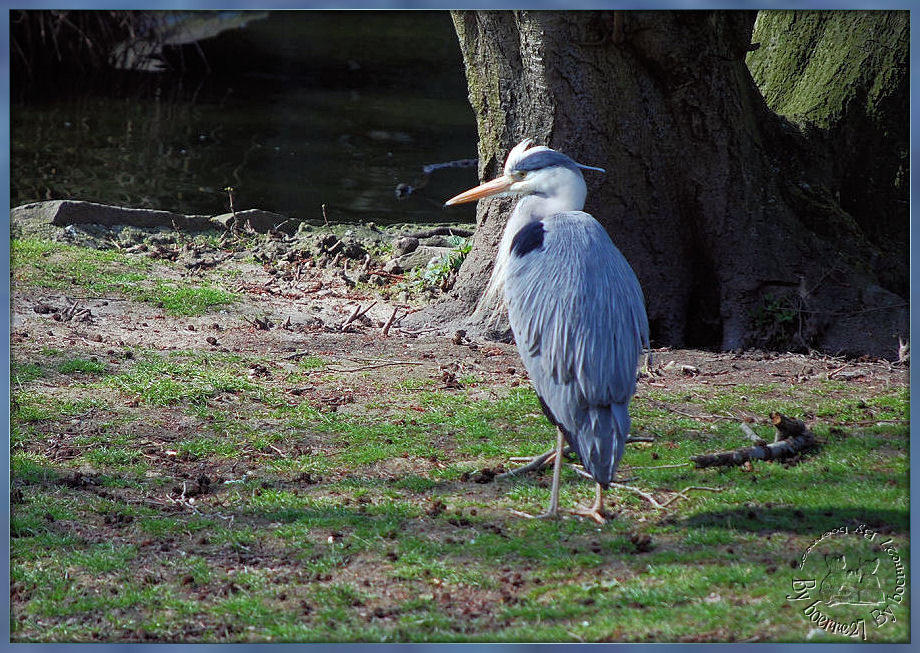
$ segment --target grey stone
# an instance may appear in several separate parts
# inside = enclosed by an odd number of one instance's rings
[[[421,243],[428,246],[441,247],[454,247],[453,242],[448,238],[444,236],[439,235],[435,235],[422,239]]]
[[[433,247],[420,245],[417,249],[410,253],[398,257],[394,259],[403,270],[409,270],[419,267],[425,268],[432,260],[437,260],[453,251],[453,248],[447,247]]]
[[[235,218],[240,229],[248,225],[257,232],[264,233],[270,230],[276,230],[291,234],[296,233],[298,226],[298,221],[290,220],[283,215],[259,209],[248,209],[234,213],[228,213],[222,214],[209,219],[212,223],[211,228],[221,228],[227,230],[231,229]]]
[[[383,264],[383,271],[390,274],[401,274],[403,271],[397,259],[392,259]]]
[[[393,251],[396,256],[401,256],[415,251],[419,246],[419,239],[409,236],[404,236],[396,239],[393,243]]]
[[[145,228],[166,227],[189,231],[201,231],[215,228],[207,216],[187,216],[173,212],[148,209],[138,209],[112,206],[90,202],[69,200],[53,200],[28,204],[13,208],[10,213],[11,223],[20,227],[28,233],[46,226],[65,227],[71,225],[95,224],[110,227],[118,225],[126,225]]]

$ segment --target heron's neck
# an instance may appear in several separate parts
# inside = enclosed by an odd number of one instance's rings
[[[482,305],[488,304],[491,298],[504,284],[506,268],[510,257],[510,249],[514,236],[528,223],[549,218],[560,213],[570,211],[579,211],[583,209],[586,196],[586,186],[582,174],[563,168],[559,168],[542,177],[541,192],[525,195],[517,203],[505,226],[497,252],[495,265],[490,282],[482,301]]]
[[[508,223],[508,228],[516,231],[530,221],[545,219],[562,212],[582,210],[586,199],[586,187],[583,177],[578,173],[562,167],[546,172],[541,179],[540,191],[526,195],[519,200]]]

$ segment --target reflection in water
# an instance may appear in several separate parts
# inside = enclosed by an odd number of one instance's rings
[[[70,198],[212,215],[228,210],[227,186],[234,187],[236,209],[261,208],[301,218],[319,218],[324,203],[330,220],[425,221],[472,219],[472,208],[465,213],[441,208],[443,199],[476,182],[475,168],[447,168],[434,174],[424,188],[400,201],[394,189],[401,183],[415,184],[425,165],[476,156],[476,125],[467,100],[460,53],[447,12],[307,12],[270,12],[267,17],[198,44],[203,52],[173,50],[170,72],[119,72],[109,80],[81,84],[79,79],[61,88],[22,91],[13,79],[11,122],[11,204],[46,199]]]

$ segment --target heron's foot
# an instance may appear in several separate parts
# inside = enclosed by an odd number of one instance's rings
[[[522,511],[515,510],[511,510],[511,513],[517,516],[526,518],[531,519],[555,519],[560,516],[558,510],[548,510],[545,512],[537,515],[533,515]]]
[[[601,485],[597,483],[595,490],[595,500],[590,508],[581,508],[571,511],[573,514],[590,518],[599,524],[605,524],[608,516],[604,513],[603,493],[603,489]]]
[[[602,525],[605,524],[609,516],[604,512],[603,507],[594,505],[589,508],[581,508],[570,511],[572,515],[587,517]]]

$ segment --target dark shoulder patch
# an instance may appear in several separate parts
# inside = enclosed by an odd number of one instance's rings
[[[511,252],[517,256],[522,257],[533,250],[541,248],[543,244],[545,229],[542,221],[534,221],[528,223],[517,232],[512,239],[511,248]]]

